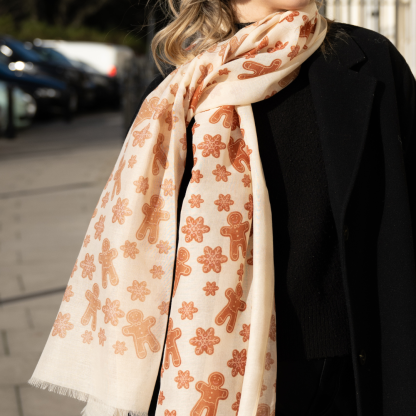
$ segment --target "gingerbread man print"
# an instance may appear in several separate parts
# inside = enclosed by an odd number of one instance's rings
[[[108,238],[103,239],[102,249],[103,251],[99,255],[99,263],[102,264],[102,283],[104,290],[107,286],[107,276],[110,280],[110,283],[114,286],[119,283],[119,279],[113,264],[113,260],[118,256],[118,251],[114,248],[110,249],[110,242]]]
[[[124,159],[124,155],[123,155],[120,161],[118,168],[115,173],[114,176],[113,180],[115,181],[112,193],[111,200],[113,200],[115,194],[118,196],[121,190],[121,174],[123,170],[125,167],[126,163]]]
[[[82,325],[88,325],[92,317],[92,322],[91,327],[93,331],[95,331],[97,322],[97,310],[101,310],[101,302],[98,297],[99,297],[99,287],[97,283],[94,283],[93,287],[93,291],[87,290],[85,296],[89,303],[85,312],[81,320]]]
[[[143,312],[137,309],[133,309],[127,313],[126,318],[130,325],[123,327],[122,330],[123,335],[128,336],[132,336],[134,341],[137,357],[143,359],[146,357],[147,353],[145,346],[146,343],[152,352],[156,352],[160,350],[160,345],[150,328],[156,324],[156,318],[152,316],[143,319]]]
[[[175,367],[178,367],[181,363],[181,358],[176,344],[176,340],[181,337],[182,333],[180,328],[173,329],[173,322],[172,318],[169,318],[168,333],[166,339],[165,353],[164,362],[164,368],[167,369],[169,368],[169,357],[172,356],[172,362]]]
[[[242,250],[243,259],[246,257],[247,246],[246,233],[250,230],[250,225],[248,221],[242,223],[243,215],[239,212],[233,212],[228,215],[227,220],[229,226],[225,226],[220,229],[221,236],[230,237],[230,257],[233,261],[237,261],[239,257],[239,246]]]
[[[233,131],[240,125],[239,120],[239,116],[235,110],[235,106],[231,105],[221,106],[210,118],[209,121],[211,124],[215,124],[219,122],[224,115],[223,124],[224,128],[229,128]]]
[[[259,404],[257,409],[256,416],[271,416],[270,413],[270,409],[269,405],[265,404]]]
[[[215,319],[215,323],[218,325],[224,324],[228,317],[230,318],[226,328],[227,332],[231,333],[234,329],[237,318],[238,311],[244,311],[246,308],[246,303],[240,299],[243,295],[243,291],[241,283],[238,283],[235,292],[232,288],[228,288],[225,292],[225,295],[228,300],[227,304],[218,314]]]
[[[174,297],[178,286],[179,282],[181,276],[188,276],[191,274],[192,268],[188,265],[184,264],[190,259],[190,254],[188,250],[186,248],[182,247],[178,250],[176,265],[175,276],[174,281],[174,285],[172,297]]]
[[[223,400],[227,399],[228,395],[228,390],[220,387],[225,383],[225,378],[223,374],[219,372],[212,372],[208,377],[208,384],[203,381],[198,381],[195,386],[196,390],[202,394],[200,398],[190,412],[190,416],[201,416],[206,408],[205,416],[216,416],[219,402],[219,400]]]
[[[281,59],[276,59],[268,66],[259,63],[254,61],[248,61],[243,63],[243,68],[253,72],[252,74],[242,74],[238,75],[238,79],[244,80],[257,77],[268,74],[274,72],[278,70],[282,63]]]
[[[159,227],[160,221],[166,221],[170,219],[170,214],[166,211],[161,211],[165,203],[163,199],[157,195],[153,195],[150,200],[150,205],[145,203],[141,211],[146,215],[141,225],[136,233],[136,238],[139,240],[143,240],[146,235],[148,230],[150,230],[148,240],[150,244],[154,244],[157,242],[159,233]]]
[[[159,168],[158,161],[165,170],[169,167],[169,163],[167,159],[167,157],[162,147],[162,145],[164,141],[164,136],[163,134],[159,134],[157,141],[157,142],[154,146],[153,150],[154,158],[152,166],[152,171],[153,175],[157,175],[159,172]]]
[[[251,170],[250,163],[250,157],[244,149],[246,145],[245,141],[241,138],[235,141],[231,136],[228,145],[229,157],[231,162],[233,166],[238,172],[243,173],[245,172],[245,168],[242,162],[244,162],[248,169]]]

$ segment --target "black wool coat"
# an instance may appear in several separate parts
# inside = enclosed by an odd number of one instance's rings
[[[336,23],[337,29],[344,30],[349,35],[345,40],[337,39],[334,44],[334,53],[326,60],[320,49],[308,58],[308,75],[318,123],[331,205],[337,230],[351,337],[352,354],[359,416],[416,416],[416,127],[416,81],[404,58],[387,38],[376,32],[348,24]],[[150,85],[143,98],[161,82],[164,76],[159,76]],[[149,415],[156,406],[159,383],[158,379]]]

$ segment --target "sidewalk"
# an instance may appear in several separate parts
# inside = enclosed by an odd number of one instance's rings
[[[122,118],[120,113],[103,113],[78,117],[71,125],[58,121],[48,124],[36,125],[24,132],[14,141],[0,139],[0,300],[5,300],[39,292],[49,291],[56,289],[55,293],[7,303],[0,307],[0,416],[78,416],[85,404],[76,400],[30,386],[27,381],[31,376],[48,337],[62,300],[63,293],[82,243],[89,222],[103,188],[112,170],[123,143]]]

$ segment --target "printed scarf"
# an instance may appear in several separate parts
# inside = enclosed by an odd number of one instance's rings
[[[276,350],[276,321],[274,299],[274,276],[271,208],[260,159],[255,125],[251,104],[272,97],[295,79],[302,63],[321,45],[327,30],[326,22],[313,2],[300,10],[275,13],[241,30],[229,40],[217,44],[176,69],[145,99],[128,134],[92,217],[51,332],[29,384],[87,401],[83,416],[147,416],[160,364],[160,386],[156,416],[269,416],[275,413],[277,363]],[[188,150],[193,152],[193,168],[177,226],[178,193]],[[187,149],[186,128],[194,117],[192,149]]]

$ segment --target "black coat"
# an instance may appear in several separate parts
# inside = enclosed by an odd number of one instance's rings
[[[309,80],[318,122],[331,204],[337,230],[349,321],[359,416],[414,416],[416,412],[416,179],[416,81],[403,57],[389,40],[376,32],[352,25],[335,23],[350,35],[346,40],[337,39],[334,46],[335,54],[326,60],[319,48],[309,59]],[[145,95],[151,92],[163,78],[159,76],[149,87]],[[157,383],[151,409],[156,405],[158,389]]]

